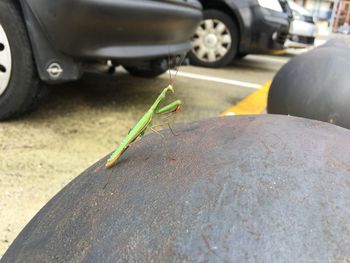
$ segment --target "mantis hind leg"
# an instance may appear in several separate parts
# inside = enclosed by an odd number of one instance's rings
[[[178,136],[178,134],[176,134],[171,126],[169,120],[168,122],[169,116],[168,116],[164,119],[168,120],[166,122],[153,126],[151,126],[151,130],[157,133],[160,133],[157,131],[153,129],[156,127],[160,127],[166,124],[167,124],[168,127],[171,132],[174,136]]]
[[[159,135],[164,139],[164,135],[162,134],[158,131],[153,128],[155,127],[162,126],[160,125],[155,125],[157,126],[153,126],[149,128],[155,133]]]
[[[173,136],[177,136],[179,135],[175,133],[172,128],[169,121],[168,123],[167,121],[167,124],[170,130],[173,135]]]
[[[168,147],[165,141],[165,136],[158,131],[153,128],[159,126],[160,126],[162,125],[158,125],[156,126],[150,127],[151,130],[162,137],[162,144],[164,145],[167,157],[172,160],[175,160],[175,158],[171,157],[171,155],[169,153]]]

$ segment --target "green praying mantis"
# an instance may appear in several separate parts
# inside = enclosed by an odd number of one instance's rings
[[[127,136],[123,139],[121,143],[111,155],[105,164],[107,168],[114,166],[119,158],[129,146],[133,142],[139,137],[142,137],[148,127],[152,127],[152,120],[155,114],[163,114],[173,112],[175,112],[179,110],[182,104],[181,100],[177,100],[161,108],[160,107],[161,102],[163,101],[167,94],[170,90],[174,94],[174,90],[172,85],[168,85],[167,87],[163,89],[163,90],[149,109],[140,119],[136,124],[130,131]]]

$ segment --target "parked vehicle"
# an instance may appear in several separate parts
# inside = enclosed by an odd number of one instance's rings
[[[243,57],[249,53],[263,53],[283,49],[285,41],[288,35],[289,25],[291,17],[291,12],[286,1],[280,0],[200,0],[203,6],[204,12],[204,17],[195,34],[192,40],[192,48],[189,54],[190,62],[195,65],[210,67],[221,67],[227,65],[235,58]]]
[[[292,1],[287,1],[293,13],[293,19],[290,26],[289,34],[288,39],[286,42],[286,47],[303,48],[309,46],[314,45],[315,39],[317,32],[317,27],[314,21],[312,14],[307,10],[301,6],[297,4]]]
[[[75,80],[81,77],[87,63],[104,63],[108,60],[112,60],[115,65],[123,65],[131,74],[148,77],[153,77],[167,71],[167,59],[169,55],[175,55],[187,52],[190,48],[190,40],[202,17],[201,4],[196,0],[143,0],[133,1],[125,0],[111,1],[91,0],[87,1],[73,0],[0,0],[0,121],[9,118],[24,112],[34,103],[40,90],[39,80],[48,83],[57,83]]]

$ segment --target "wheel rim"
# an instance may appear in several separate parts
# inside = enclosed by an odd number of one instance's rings
[[[227,27],[224,23],[216,19],[207,19],[202,21],[196,31],[191,43],[192,45],[192,51],[200,61],[212,63],[215,62],[223,58],[229,51],[231,47],[232,39],[230,32]]]
[[[4,93],[8,85],[10,80],[12,67],[12,63],[11,52],[9,42],[6,34],[1,24],[0,25],[0,96]]]

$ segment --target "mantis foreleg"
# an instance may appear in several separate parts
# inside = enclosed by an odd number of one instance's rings
[[[158,110],[156,110],[157,115],[158,114],[162,114],[166,113],[175,112],[179,110],[182,104],[182,101],[181,100],[177,100],[165,106]]]

